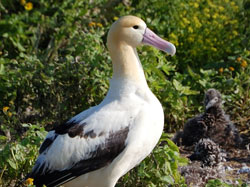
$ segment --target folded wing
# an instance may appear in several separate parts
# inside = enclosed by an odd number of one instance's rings
[[[121,118],[124,116],[123,112],[116,112],[118,118],[115,117],[107,119],[103,113],[99,111],[87,117],[83,115],[76,117],[64,124],[49,132],[39,151],[40,154],[32,171],[26,178],[34,178],[34,184],[38,187],[44,184],[48,187],[53,186],[58,186],[86,173],[96,170],[105,166],[112,162],[114,158],[118,156],[123,151],[126,146],[126,140],[129,132],[130,122],[133,118],[132,117]],[[124,119],[122,122],[115,119]],[[114,125],[107,124],[108,122],[116,124]],[[81,116],[85,118],[80,120]],[[115,129],[111,127],[115,125]]]

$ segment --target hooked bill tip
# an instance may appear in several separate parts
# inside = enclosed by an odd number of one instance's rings
[[[166,48],[165,51],[166,52],[170,54],[172,56],[174,56],[176,52],[176,48],[175,45],[169,42],[169,47]]]

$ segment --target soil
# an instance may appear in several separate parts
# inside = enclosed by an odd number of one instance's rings
[[[187,185],[194,187],[204,187],[208,180],[215,179],[219,179],[224,182],[231,185],[236,186],[240,186],[241,183],[244,183],[250,186],[250,134],[246,135],[242,134],[245,143],[244,147],[240,148],[232,148],[227,150],[223,150],[225,153],[226,157],[225,161],[220,162],[217,166],[211,167],[201,167],[201,162],[197,161],[190,161],[188,165],[186,166],[179,167],[179,172],[180,170],[181,175],[185,177]],[[183,157],[189,157],[193,152],[193,147],[184,147],[180,147],[180,152]]]

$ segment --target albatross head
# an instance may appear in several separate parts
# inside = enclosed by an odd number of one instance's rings
[[[137,17],[133,16],[124,16],[119,19],[115,22],[112,25],[108,34],[108,48],[110,49],[112,44],[117,43],[121,43],[123,42],[133,47],[134,48],[142,44],[150,45],[170,54],[170,55],[174,55],[176,51],[176,50],[175,46],[171,43],[162,39],[158,36],[146,26],[145,22],[141,19]]]
[[[220,107],[222,102],[222,100],[220,92],[215,89],[210,89],[206,92],[204,102],[206,110],[207,110],[212,107]]]

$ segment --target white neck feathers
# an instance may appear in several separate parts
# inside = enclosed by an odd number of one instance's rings
[[[110,45],[110,43],[108,44],[111,58],[112,58],[113,70],[113,79],[127,79],[132,81],[136,81],[136,83],[143,84],[147,84],[146,81],[142,66],[137,53],[136,49],[131,46],[128,45],[124,42],[116,43],[112,42]]]

